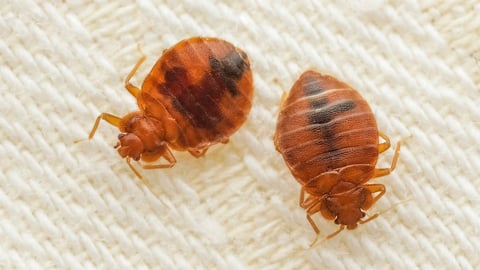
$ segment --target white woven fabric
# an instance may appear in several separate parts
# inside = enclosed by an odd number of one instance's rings
[[[387,0],[295,1],[144,0],[129,4],[125,1],[58,1],[8,0],[0,6],[0,129],[0,269],[480,269],[480,105],[480,3],[476,0],[454,1]],[[383,212],[378,218],[352,231],[346,231],[312,249],[307,248],[315,236],[298,203],[299,184],[293,179],[273,145],[272,137],[281,96],[308,67],[332,74],[355,87],[371,105],[377,117],[379,128],[395,142],[406,137],[396,171],[391,175],[374,181],[387,185],[387,193],[369,212]],[[118,131],[105,123],[101,124],[93,140],[74,144],[75,140],[85,138],[99,112],[108,112],[121,116],[136,109],[136,102],[123,87],[123,80],[140,56],[136,48],[139,43],[148,59],[133,79],[138,86],[163,50],[189,36],[216,36],[227,40],[249,53],[254,72],[255,86],[254,107],[248,120],[227,144],[212,147],[204,158],[196,159],[185,153],[175,153],[178,163],[173,169],[141,171],[150,184],[150,189],[139,181],[113,148]],[[317,221],[324,237],[337,228],[318,216]],[[381,157],[379,166],[388,166],[393,153],[392,149]]]

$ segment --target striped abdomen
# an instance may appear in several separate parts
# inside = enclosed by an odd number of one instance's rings
[[[215,143],[226,141],[245,121],[252,106],[253,86],[253,79],[247,54],[226,41],[214,38],[205,38],[198,37],[184,40],[165,52],[152,69],[142,85],[142,97],[138,105],[150,116],[161,120],[166,117],[174,118],[176,123],[176,129],[179,133],[174,141],[168,141],[171,147],[181,149],[200,149]]]
[[[297,180],[304,185],[314,179],[318,179],[327,172],[339,171],[347,166],[354,165],[367,165],[362,167],[368,170],[361,176],[368,179],[372,176],[378,155],[378,132],[376,122],[369,106],[363,98],[351,87],[333,77],[312,71],[306,71],[293,86],[288,96],[282,105],[276,129],[275,140],[277,148],[282,154],[288,166]]]

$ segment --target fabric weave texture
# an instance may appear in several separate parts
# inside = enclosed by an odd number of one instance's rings
[[[296,1],[144,0],[135,1],[64,1],[8,0],[0,6],[0,168],[0,269],[480,269],[480,85],[480,3],[476,0],[455,1],[383,0]],[[300,186],[291,175],[272,142],[281,97],[307,68],[331,74],[357,89],[373,108],[380,130],[391,138],[393,144],[405,140],[397,167],[393,174],[371,181],[386,185],[387,193],[368,213],[381,213],[378,218],[310,249],[309,245],[315,236],[298,201]],[[148,58],[131,81],[138,86],[163,51],[181,40],[193,36],[210,36],[225,39],[247,52],[251,60],[255,86],[254,105],[248,120],[227,144],[213,146],[203,158],[197,159],[186,153],[174,152],[178,162],[173,169],[141,171],[148,184],[140,182],[113,148],[119,131],[102,121],[93,140],[74,143],[87,137],[95,119],[102,111],[121,116],[137,109],[136,101],[124,88],[124,79],[140,56],[138,44]],[[323,237],[338,229],[332,222],[315,216]],[[392,148],[380,157],[378,167],[388,167],[393,154]]]

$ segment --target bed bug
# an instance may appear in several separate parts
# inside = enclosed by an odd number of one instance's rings
[[[400,142],[396,146],[395,153],[390,168],[376,168],[378,156],[390,147],[390,139],[378,130],[376,121],[368,104],[353,88],[331,76],[313,71],[305,71],[294,84],[287,97],[282,100],[274,140],[276,148],[282,155],[291,173],[302,186],[299,201],[300,206],[306,210],[306,216],[317,236],[312,245],[317,241],[320,231],[311,216],[320,212],[325,219],[332,220],[341,227],[326,238],[332,238],[345,228],[352,229],[377,217],[378,213],[366,219],[364,210],[369,209],[386,191],[384,185],[367,183],[370,179],[390,174],[395,168],[399,154]]]
[[[139,88],[129,82],[146,57],[142,56],[125,79],[125,87],[137,100],[139,110],[120,117],[104,112],[98,116],[88,138],[93,138],[101,119],[119,129],[118,142],[114,147],[138,177],[143,178],[132,165],[130,160],[139,161],[143,169],[169,168],[174,166],[176,159],[170,150],[187,151],[195,157],[202,157],[209,147],[217,143],[226,143],[231,135],[244,123],[252,106],[253,86],[253,79],[247,54],[227,41],[215,38],[195,37],[180,42],[166,50],[156,63]],[[162,157],[166,162],[153,163]]]

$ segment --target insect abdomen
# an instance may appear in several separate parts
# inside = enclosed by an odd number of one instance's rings
[[[333,77],[306,71],[294,85],[289,96],[286,100],[279,118],[277,129],[277,144],[292,172],[300,182],[305,183],[326,172],[340,169],[346,166],[357,164],[364,164],[375,165],[378,155],[378,133],[375,119],[367,103],[357,92],[347,85],[337,81],[332,81]]]

